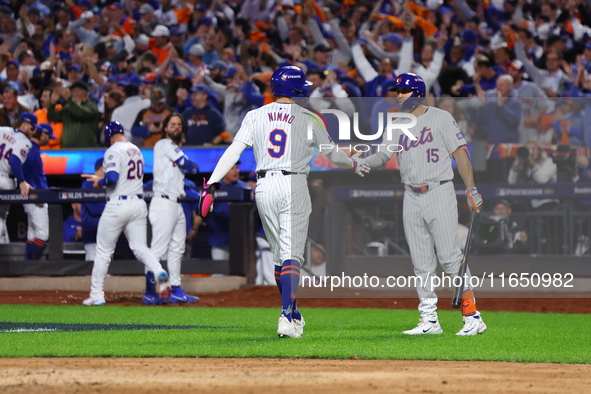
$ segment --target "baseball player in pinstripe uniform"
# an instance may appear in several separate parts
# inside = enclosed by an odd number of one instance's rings
[[[48,203],[41,204],[24,204],[23,206],[28,218],[26,254],[26,260],[38,260],[41,256],[45,248],[49,235],[49,226]],[[57,139],[53,134],[53,127],[45,122],[37,126],[36,131],[31,138],[32,147],[27,156],[27,160],[23,164],[23,174],[27,182],[35,189],[49,189],[43,168],[43,164],[40,153],[40,147],[48,144],[51,139]]]
[[[149,207],[149,218],[152,228],[151,250],[158,259],[163,259],[166,253],[172,291],[168,303],[188,303],[200,301],[197,297],[186,294],[181,288],[181,261],[185,251],[186,237],[186,220],[182,205],[178,200],[185,196],[184,185],[185,171],[194,175],[199,171],[198,166],[188,158],[180,148],[185,128],[185,121],[180,113],[171,113],[164,120],[163,127],[166,137],[157,142],[154,147],[154,175],[153,190],[154,194]],[[143,298],[144,304],[158,304],[162,301],[157,294],[146,291]]]
[[[279,319],[277,334],[281,337],[297,338],[303,334],[304,320],[296,304],[296,298],[301,266],[303,259],[311,205],[307,182],[310,161],[316,147],[322,144],[330,145],[331,141],[322,118],[298,104],[296,100],[307,97],[307,86],[312,84],[306,80],[303,72],[298,67],[286,66],[275,71],[271,79],[272,91],[276,101],[247,113],[231,145],[224,153],[201,194],[200,213],[204,217],[213,207],[213,194],[219,187],[219,181],[235,164],[246,147],[252,146],[257,166],[256,204],[274,257],[275,266],[275,278],[282,297],[282,311]],[[339,167],[353,170],[361,177],[370,170],[363,159],[354,160],[334,145],[332,150],[323,150],[323,154]],[[310,121],[313,126],[313,140],[308,139],[306,131]]]
[[[478,213],[483,201],[474,184],[472,169],[464,138],[451,114],[443,110],[421,104],[426,94],[425,84],[420,76],[410,73],[397,76],[395,88],[402,108],[417,117],[417,124],[409,129],[417,139],[412,140],[401,131],[399,135],[393,134],[394,141],[384,142],[399,145],[397,154],[402,180],[406,187],[403,204],[403,220],[406,238],[410,249],[415,275],[423,280],[417,282],[421,318],[417,327],[402,333],[410,335],[443,333],[436,312],[437,297],[431,284],[430,277],[436,276],[437,258],[446,274],[453,276],[458,274],[462,258],[457,232],[458,223],[457,202],[453,182],[452,157],[456,160],[460,174],[466,186],[466,193],[470,209]],[[468,286],[462,297],[462,311],[464,326],[456,335],[476,335],[484,332],[486,327],[476,307],[473,291]],[[365,159],[372,168],[380,168],[394,155],[386,149]]]
[[[37,117],[33,114],[29,112],[22,112],[18,119],[20,124],[15,128],[7,127],[0,127],[0,190],[11,190],[15,189],[15,177],[19,188],[23,197],[27,197],[31,189],[31,185],[25,180],[23,173],[22,166],[26,159],[32,145],[29,139],[36,132]],[[5,244],[9,243],[8,231],[6,225],[6,220],[9,210],[9,205],[0,205],[0,244]]]
[[[81,176],[91,181],[95,189],[107,187],[107,204],[98,224],[96,255],[93,266],[90,298],[84,300],[83,304],[88,306],[105,305],[104,292],[104,282],[108,269],[118,238],[123,231],[136,258],[146,265],[150,271],[157,273],[158,280],[157,284],[159,296],[165,301],[169,298],[171,291],[169,277],[147,245],[147,207],[143,199],[143,178],[144,158],[138,147],[131,143],[126,141],[124,127],[118,122],[110,122],[104,127],[105,141],[108,147],[104,155],[103,165],[105,174],[103,179],[94,174],[85,174]]]

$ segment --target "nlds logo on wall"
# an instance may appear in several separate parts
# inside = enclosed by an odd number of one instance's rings
[[[81,199],[82,197],[82,193],[80,192],[63,192],[59,194],[59,198],[63,200],[70,199]]]

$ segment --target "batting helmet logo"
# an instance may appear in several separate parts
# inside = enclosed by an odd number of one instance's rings
[[[308,92],[306,87],[312,85],[312,83],[306,80],[303,72],[300,68],[293,66],[285,66],[276,70],[271,77],[271,83],[272,93],[276,96],[284,96],[293,98],[300,97],[308,97]]]

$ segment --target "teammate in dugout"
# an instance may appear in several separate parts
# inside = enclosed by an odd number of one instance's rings
[[[185,196],[184,184],[185,172],[194,175],[198,173],[199,167],[187,157],[180,148],[185,130],[185,121],[180,113],[171,113],[164,119],[163,127],[166,137],[157,142],[154,147],[154,174],[153,190],[154,194],[149,207],[149,218],[152,228],[151,250],[158,259],[163,259],[166,254],[172,290],[168,303],[190,303],[199,301],[199,298],[186,294],[181,287],[181,263],[185,250],[187,233],[186,228],[186,219],[181,202],[177,200]],[[142,300],[145,305],[160,304],[164,302],[150,285],[150,273],[147,273],[147,288]]]
[[[281,337],[299,338],[302,334],[305,322],[297,306],[296,298],[308,229],[309,216],[311,212],[311,205],[307,182],[310,161],[314,152],[314,147],[331,143],[325,124],[319,115],[299,105],[300,100],[308,96],[307,86],[311,85],[299,67],[287,66],[276,69],[271,79],[272,92],[276,101],[247,113],[231,145],[225,151],[201,194],[199,214],[206,216],[213,208],[213,197],[216,190],[220,188],[219,182],[235,164],[246,147],[253,146],[258,181],[255,193],[256,203],[274,258],[275,265],[275,279],[282,298],[282,309],[278,324],[277,334]],[[330,150],[323,150],[324,155],[340,168],[350,169],[361,176],[370,171],[363,158],[349,157],[335,146]],[[307,139],[307,132],[309,121],[313,126],[313,139]]]
[[[49,226],[48,203],[42,203],[40,204],[23,204],[24,211],[26,212],[28,219],[26,251],[26,260],[39,260],[46,246],[49,236]],[[48,183],[43,168],[43,164],[40,152],[40,148],[48,144],[51,139],[57,139],[53,134],[53,127],[45,122],[36,126],[36,131],[30,138],[31,144],[31,148],[23,165],[23,174],[27,182],[35,189],[48,189]]]
[[[466,194],[470,209],[478,213],[483,201],[474,184],[472,168],[464,137],[452,116],[444,110],[421,104],[426,95],[426,87],[422,78],[416,74],[406,73],[396,77],[396,84],[392,89],[397,90],[399,103],[404,111],[417,116],[417,124],[409,129],[418,140],[412,141],[401,131],[399,135],[393,134],[394,141],[383,142],[400,145],[397,155],[402,181],[406,185],[403,204],[403,222],[407,241],[410,249],[415,275],[423,279],[417,282],[417,290],[420,301],[418,308],[421,316],[418,326],[402,333],[410,335],[443,333],[436,311],[437,297],[428,278],[436,276],[437,258],[447,274],[453,276],[458,274],[462,258],[457,232],[458,216],[456,195],[453,183],[452,156],[456,161],[459,172],[466,186]],[[464,326],[456,335],[476,335],[484,332],[487,328],[477,309],[473,291],[467,286],[461,303]],[[373,169],[382,167],[394,153],[384,150],[366,158],[366,163]]]
[[[103,202],[96,203],[81,203],[82,240],[85,251],[85,261],[94,261],[96,254],[96,242],[98,225],[106,204]],[[104,178],[103,161],[105,159],[101,158],[96,161],[94,166],[95,174],[98,178]],[[93,181],[85,180],[80,187],[84,189],[86,188],[93,189]]]
[[[107,203],[104,211],[100,218],[97,233],[96,257],[94,261],[90,297],[82,302],[86,306],[105,305],[104,290],[104,282],[118,238],[123,230],[128,240],[130,247],[137,259],[141,261],[151,272],[158,273],[157,288],[158,294],[165,302],[170,297],[171,291],[169,276],[163,269],[158,260],[147,246],[147,208],[143,198],[143,178],[144,158],[138,147],[126,140],[124,127],[118,122],[110,122],[104,127],[105,143],[108,148],[105,153],[103,166],[105,173],[104,179],[94,174],[83,174],[82,177],[92,181],[94,189],[107,188]]]
[[[22,167],[32,146],[30,139],[36,131],[37,117],[33,114],[29,112],[24,112],[18,116],[21,124],[14,128],[10,127],[0,127],[0,190],[11,190],[15,189],[15,178],[23,197],[27,197],[32,187],[24,178]],[[6,222],[10,206],[8,205],[0,205],[0,244],[9,244],[9,240]]]

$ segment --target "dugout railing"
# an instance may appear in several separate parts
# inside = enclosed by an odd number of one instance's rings
[[[24,198],[16,191],[0,191],[0,204],[48,203],[50,224],[48,245],[42,259],[33,261],[25,259],[25,242],[14,242],[0,246],[0,277],[32,275],[50,276],[73,275],[90,275],[92,271],[92,261],[84,261],[83,247],[81,243],[63,243],[63,235],[64,205],[76,202],[105,202],[105,190],[99,191],[88,189],[52,189],[50,190],[35,190],[28,198]],[[256,273],[256,258],[255,253],[256,245],[254,235],[256,207],[252,201],[252,191],[240,188],[227,187],[216,192],[216,201],[221,202],[230,202],[230,215],[232,223],[228,230],[230,255],[229,260],[213,260],[206,258],[196,258],[184,257],[182,267],[182,274],[213,274],[246,276],[253,284]],[[109,275],[144,275],[144,266],[128,254],[126,259],[114,259],[109,268]],[[150,202],[151,192],[147,191],[144,194],[146,201]],[[148,220],[148,236],[150,233],[150,226]]]

